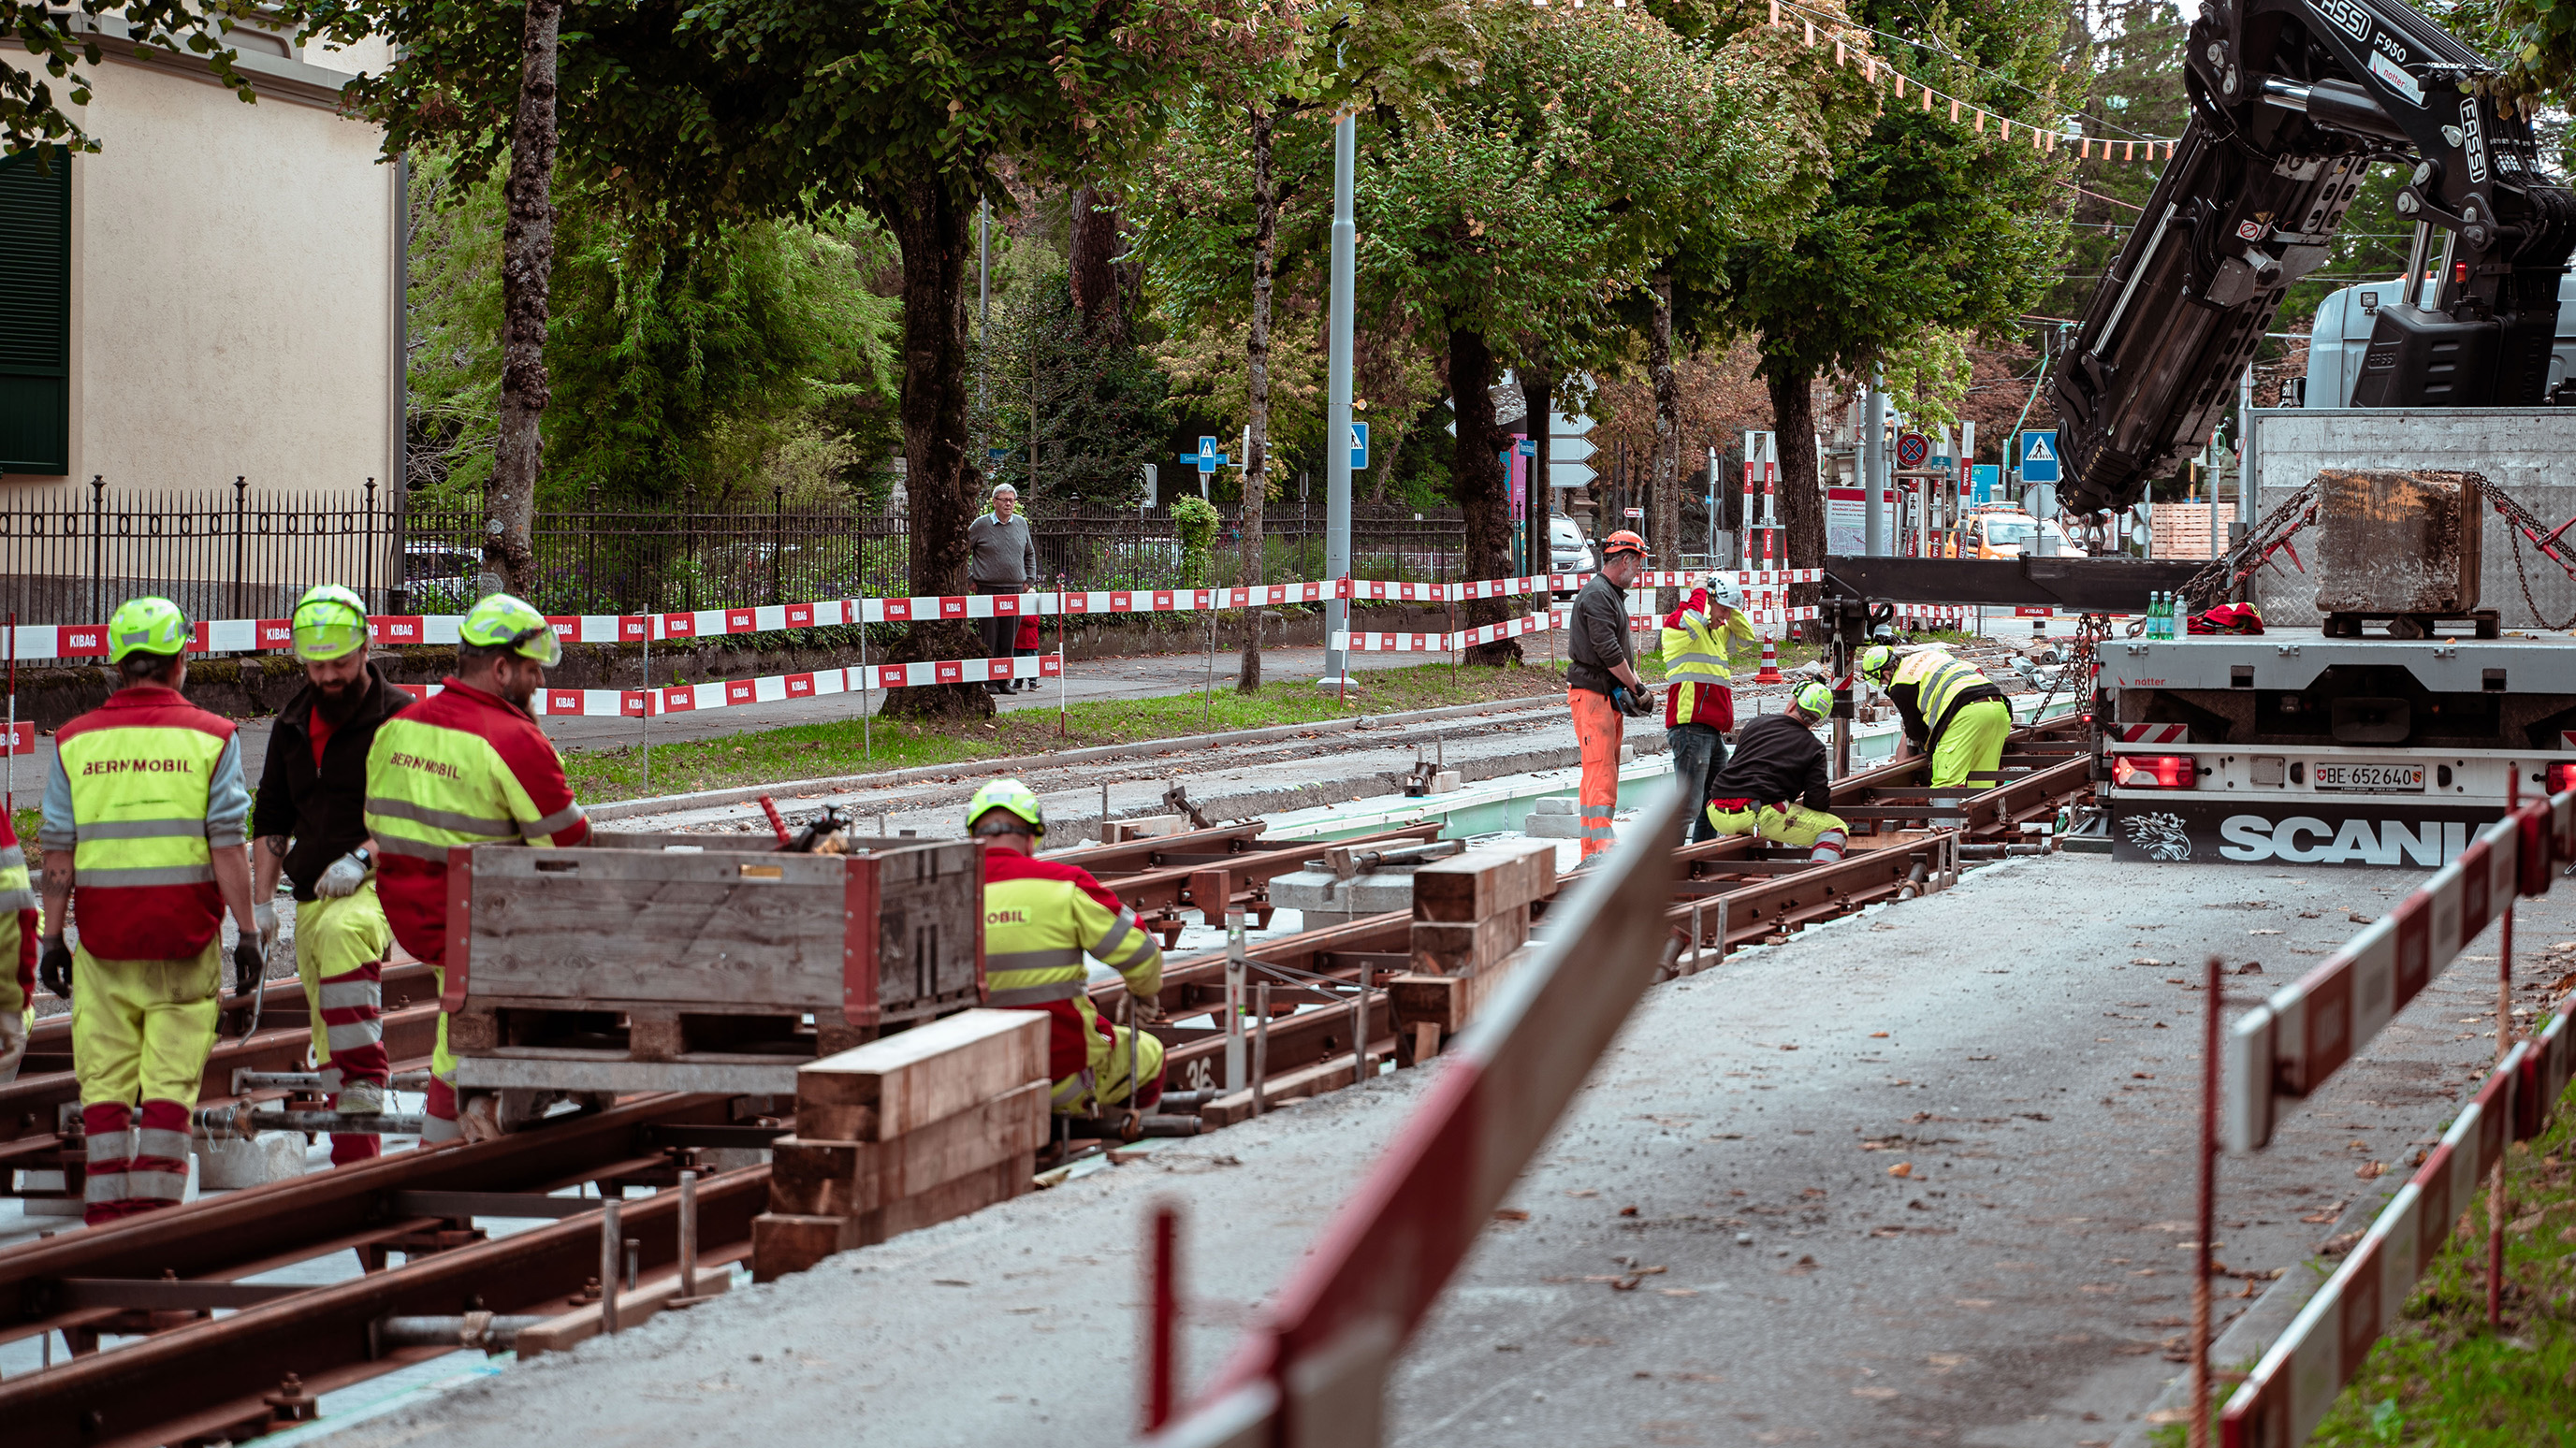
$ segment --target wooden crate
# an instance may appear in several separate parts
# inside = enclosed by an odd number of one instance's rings
[[[969,842],[927,843],[837,857],[706,846],[706,836],[599,836],[592,847],[557,851],[488,845],[450,852],[447,974],[443,996],[462,1086],[600,1091],[676,1090],[783,1094],[793,1090],[796,1066],[874,1038],[883,1026],[926,1019],[976,1005],[981,998],[981,851]]]

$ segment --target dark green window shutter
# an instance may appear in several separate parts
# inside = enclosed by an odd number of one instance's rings
[[[71,158],[56,148],[40,163],[34,150],[0,159],[0,471],[63,475],[69,471],[69,347]]]

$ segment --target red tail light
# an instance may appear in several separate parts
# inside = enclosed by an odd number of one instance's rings
[[[2151,789],[2182,789],[2196,786],[2197,760],[2191,756],[2138,756],[2120,755],[2113,758],[2113,783],[2116,788]]]
[[[2550,763],[2547,772],[2548,792],[2553,796],[2576,786],[2576,761]]]

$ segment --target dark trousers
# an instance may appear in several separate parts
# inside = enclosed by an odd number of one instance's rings
[[[1708,822],[1705,811],[1709,782],[1724,766],[1727,756],[1722,734],[1713,725],[1683,724],[1667,729],[1668,747],[1674,757],[1677,782],[1691,808],[1691,821],[1683,842],[1694,843],[1717,836]]]
[[[1016,617],[997,617],[978,620],[985,650],[985,658],[1012,658],[1020,620]],[[980,595],[1019,595],[1027,587],[1023,582],[1006,583],[978,583],[974,586]]]

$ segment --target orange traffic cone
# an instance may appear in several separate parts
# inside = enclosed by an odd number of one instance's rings
[[[1773,684],[1786,682],[1785,676],[1779,671],[1776,653],[1776,643],[1766,636],[1762,644],[1762,653],[1760,669],[1753,681],[1758,684]]]

